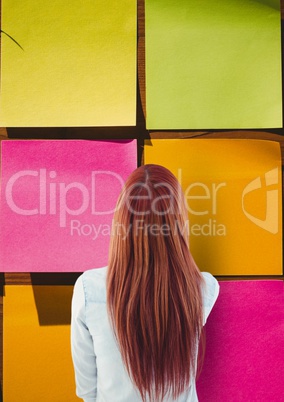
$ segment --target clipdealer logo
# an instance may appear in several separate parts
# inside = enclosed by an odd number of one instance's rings
[[[278,233],[278,218],[279,214],[278,199],[278,189],[273,188],[271,189],[269,188],[279,183],[279,179],[278,168],[275,168],[267,172],[266,172],[264,176],[266,188],[266,208],[265,219],[262,220],[246,211],[244,204],[245,199],[248,194],[258,190],[262,188],[261,177],[257,177],[248,184],[243,191],[242,196],[242,210],[246,217],[256,225],[265,230],[273,234]]]
[[[95,241],[99,235],[108,236],[111,229],[109,224],[81,223],[80,216],[85,213],[92,215],[109,215],[114,212],[115,204],[111,210],[97,208],[96,201],[98,196],[97,179],[108,177],[115,181],[121,189],[125,181],[117,174],[109,171],[95,171],[91,172],[88,186],[78,182],[66,183],[60,180],[57,172],[43,169],[36,170],[24,170],[14,173],[7,182],[5,190],[5,196],[8,207],[18,215],[30,216],[35,215],[57,215],[60,228],[65,228],[70,225],[70,235],[74,235],[91,237]],[[189,222],[189,234],[193,236],[226,236],[227,232],[226,222],[219,221],[223,214],[219,214],[219,205],[224,191],[228,191],[228,182],[214,182],[210,183],[192,182],[185,187],[184,192],[187,208],[189,215],[197,217],[194,224]],[[278,191],[275,187],[279,182],[278,167],[264,173],[266,205],[265,217],[263,220],[249,212],[245,206],[246,197],[251,193],[263,188],[261,178],[256,176],[240,193],[240,205],[243,213],[251,222],[264,230],[274,234],[278,233],[278,220],[279,216]],[[26,207],[14,198],[14,194],[19,191],[18,182],[23,187],[23,182],[27,177],[37,189],[37,198],[31,200],[32,206]],[[68,204],[67,197],[77,191],[76,197],[80,203],[75,206]],[[183,181],[182,174],[182,169],[178,169],[178,179],[181,185]],[[198,221],[198,217],[202,218],[202,223]]]
[[[92,171],[90,175],[89,185],[87,186],[79,182],[66,183],[58,180],[60,180],[56,171],[49,171],[43,168],[38,170],[24,170],[17,172],[10,177],[5,188],[5,196],[7,204],[14,213],[25,216],[44,215],[54,215],[58,216],[59,224],[60,228],[66,228],[68,217],[73,216],[79,216],[83,214],[87,211],[92,215],[108,215],[114,213],[114,208],[110,210],[98,210],[96,204],[98,187],[97,182],[98,178],[103,181],[107,177],[112,180],[112,186],[115,180],[121,189],[124,183],[121,176],[115,172],[107,171]],[[18,191],[17,186],[20,181],[23,189],[23,180],[33,177],[33,185],[37,190],[38,196],[31,201],[35,206],[27,208],[15,201],[14,193]],[[82,203],[73,207],[68,204],[68,197],[76,191],[76,199]],[[26,187],[27,198],[29,198],[28,191]]]

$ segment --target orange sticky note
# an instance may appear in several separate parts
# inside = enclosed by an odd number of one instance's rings
[[[70,329],[71,301],[73,286],[11,286],[4,287],[3,310],[4,315],[3,326],[3,378],[4,382],[3,395],[5,402],[13,402],[17,401],[26,402],[36,401],[45,402],[74,402],[79,401],[75,394],[75,383],[70,348]]]
[[[190,239],[190,248],[201,270],[209,271],[215,275],[282,275],[282,197],[281,156],[279,143],[271,141],[256,140],[194,139],[178,139],[176,140],[156,140],[146,141],[144,163],[154,163],[163,165],[173,172],[179,180],[185,193],[189,218],[188,228]]]

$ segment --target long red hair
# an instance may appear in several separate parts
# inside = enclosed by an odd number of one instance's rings
[[[174,175],[164,167],[156,165],[144,165],[135,170],[127,180],[118,200],[113,222],[113,231],[111,240],[107,280],[107,306],[124,363],[129,374],[141,395],[143,402],[148,397],[152,401],[161,401],[166,396],[178,397],[190,384],[191,379],[195,379],[198,345],[202,329],[202,319],[203,315],[201,289],[203,282],[202,276],[193,259],[189,250],[187,212],[184,197],[180,186]]]

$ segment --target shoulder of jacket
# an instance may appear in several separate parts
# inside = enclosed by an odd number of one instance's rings
[[[98,268],[86,270],[82,275],[82,279],[84,280],[88,280],[94,278],[106,277],[106,273],[107,267],[101,267],[103,268]]]
[[[82,283],[86,299],[89,300],[101,302],[105,301],[106,295],[105,297],[106,291],[106,273],[107,267],[102,267],[104,268],[91,269],[84,272],[81,276]]]

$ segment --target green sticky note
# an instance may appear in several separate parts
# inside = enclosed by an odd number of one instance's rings
[[[26,126],[30,127],[55,126],[130,126],[136,124],[136,56],[137,18],[136,3],[132,0],[123,0],[118,2],[114,0],[88,0],[81,2],[73,0],[64,1],[28,0],[2,0],[2,61],[1,84],[1,106],[0,125],[7,127]]]
[[[263,128],[282,127],[282,105],[280,7],[280,0],[175,0],[145,0],[146,8],[146,97],[147,129],[184,129]]]

